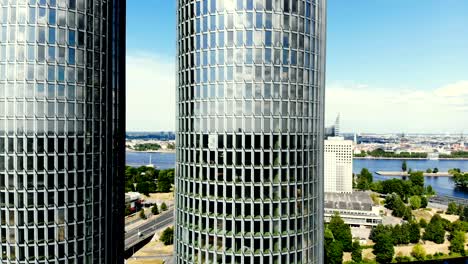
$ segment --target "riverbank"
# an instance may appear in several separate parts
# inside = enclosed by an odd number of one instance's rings
[[[452,161],[450,160],[457,161],[468,161],[468,158],[440,158],[436,159],[420,158],[405,158],[397,157],[399,158],[393,157],[373,157],[367,156],[369,157],[353,157],[353,159],[360,160],[429,160],[433,161],[442,160]]]
[[[126,148],[126,152],[139,153],[174,153],[177,151],[173,150],[165,150],[167,149],[153,150],[139,151],[132,149]]]
[[[396,171],[376,171],[375,173],[382,176],[395,176],[408,177],[409,175],[409,173],[408,172]],[[453,177],[453,175],[447,172],[429,173],[424,172],[423,175],[425,177]]]

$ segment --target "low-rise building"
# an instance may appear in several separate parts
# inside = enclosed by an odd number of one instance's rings
[[[353,227],[372,227],[382,223],[382,217],[380,214],[381,206],[377,205],[374,205],[369,193],[365,192],[355,192],[353,193],[325,193],[325,207],[324,212],[325,222],[328,223],[334,214],[338,213],[345,223]]]
[[[137,192],[128,192],[126,193],[125,194],[125,206],[130,209],[131,212],[135,212],[140,210],[142,206],[142,203],[141,194]]]

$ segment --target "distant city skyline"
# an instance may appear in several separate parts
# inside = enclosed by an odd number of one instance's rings
[[[468,19],[464,11],[468,9],[468,2],[461,0],[450,1],[450,4],[435,0],[424,1],[424,5],[416,1],[375,1],[365,0],[357,2],[330,0],[328,4],[328,44],[327,48],[326,125],[332,125],[337,114],[341,112],[341,132],[381,133],[468,133],[468,76],[468,61],[464,60],[468,55],[468,27]],[[128,3],[127,88],[127,131],[173,131],[175,127],[175,33],[175,2],[142,0]]]

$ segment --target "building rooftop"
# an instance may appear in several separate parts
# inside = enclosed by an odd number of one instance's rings
[[[372,211],[372,207],[373,203],[370,197],[369,193],[363,192],[356,192],[352,193],[325,193],[325,208],[331,209],[354,210],[368,211]]]

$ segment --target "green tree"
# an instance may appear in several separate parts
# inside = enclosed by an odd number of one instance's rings
[[[149,187],[149,183],[145,181],[146,182],[141,182],[137,184],[136,188],[137,192],[141,193],[147,196],[149,196],[150,191]]]
[[[451,178],[457,186],[464,189],[468,187],[468,173],[455,173]]]
[[[458,220],[452,223],[452,229],[453,231],[457,231],[468,232],[468,222],[459,220]]]
[[[412,249],[411,255],[417,260],[420,261],[424,260],[426,256],[426,252],[424,248],[421,244],[416,244]]]
[[[333,240],[328,246],[326,261],[326,263],[335,264],[341,264],[343,261],[343,246],[341,242],[336,240]]]
[[[340,218],[339,214],[335,214],[335,215],[331,217],[328,227],[333,234],[335,240],[341,242],[344,251],[349,252],[352,250],[352,239],[351,230],[349,225],[345,224],[341,217]]]
[[[449,174],[452,174],[453,175],[457,173],[461,173],[461,169],[459,168],[452,168],[454,169],[450,169],[448,170]]]
[[[451,214],[456,215],[459,213],[458,210],[457,204],[454,202],[449,202],[448,207],[446,211],[446,214],[453,215]]]
[[[161,205],[161,209],[162,211],[166,211],[168,208],[165,202],[164,201]]]
[[[383,186],[382,181],[375,181],[377,182],[372,182],[370,185],[370,190],[371,190],[378,193],[384,193],[383,190]]]
[[[160,241],[164,243],[164,245],[171,245],[173,244],[174,236],[174,231],[173,227],[167,227],[162,233],[160,237]]]
[[[429,186],[426,186],[424,190],[424,194],[431,196],[436,194],[431,185],[427,185]]]
[[[425,219],[421,218],[419,224],[421,228],[426,228],[427,226],[427,221]]]
[[[424,236],[423,234],[423,239],[426,240],[432,241],[438,244],[440,244],[444,243],[445,237],[445,232],[442,219],[438,213],[431,218],[431,220],[425,229]]]
[[[406,172],[407,170],[407,162],[406,161],[407,160],[403,161],[402,166],[402,171]]]
[[[432,169],[428,168],[426,171],[426,173],[432,173]]]
[[[131,210],[130,206],[126,206],[125,209],[125,216],[126,216],[131,214]]]
[[[381,181],[382,189],[381,193],[388,194],[395,193],[399,195],[400,197],[404,197],[408,194],[410,190],[409,189],[411,186],[411,182],[402,180],[403,179],[391,179],[389,180]]]
[[[468,221],[468,206],[463,207],[459,208],[459,212],[460,220],[464,221]]]
[[[171,188],[171,186],[174,182],[172,177],[166,172],[160,172],[158,179],[158,185],[157,183],[158,191],[161,192],[170,192]]]
[[[410,205],[413,210],[418,209],[421,207],[421,198],[422,197],[414,195],[416,196],[411,196],[409,200]]]
[[[409,180],[411,181],[413,185],[417,186],[424,187],[424,177],[422,172],[418,171],[414,172],[412,172],[409,176]]]
[[[422,195],[424,196],[420,196],[421,200],[421,204],[420,208],[426,208],[428,204],[428,200],[426,196]]]
[[[324,247],[325,245],[324,253],[325,251],[325,263],[342,263],[343,251],[343,247],[341,243],[341,242],[335,240],[332,231],[328,228],[328,224],[325,228],[324,236],[325,240]]]
[[[369,239],[370,239],[374,242],[378,241],[377,240],[377,237],[381,234],[387,232],[392,232],[392,227],[390,226],[386,226],[382,224],[379,224],[375,227],[373,227],[370,233]]]
[[[140,213],[139,215],[141,219],[146,219],[146,216],[143,208],[142,210],[141,208]]]
[[[331,231],[328,227],[327,225],[324,232],[325,245],[330,244],[334,239],[333,233]]]
[[[139,151],[157,150],[158,150],[162,147],[159,144],[155,143],[145,143],[141,144],[135,144],[133,148],[134,150]]]
[[[439,171],[439,169],[437,167],[433,169],[433,173],[438,173]]]
[[[421,237],[421,231],[420,226],[416,221],[415,223],[414,221],[410,223],[409,233],[409,237],[410,243],[418,243]]]
[[[394,194],[387,196],[387,197],[385,201],[386,207],[392,210],[392,215],[396,217],[401,217],[406,220],[412,219],[411,218],[411,212],[410,208],[407,207],[398,194]]]
[[[363,168],[360,173],[360,174],[357,175],[356,184],[356,188],[362,190],[369,190],[373,181],[373,176],[371,172],[366,168]]]
[[[151,211],[153,215],[158,215],[159,213],[158,207],[156,203],[152,208]]]
[[[450,244],[449,248],[452,253],[460,253],[465,256],[465,252],[464,248],[466,241],[465,232],[461,231],[454,231],[451,233],[450,240]]]
[[[403,245],[408,244],[410,240],[409,235],[409,224],[406,223],[401,225],[396,225],[392,228],[391,233],[392,231],[393,244],[396,245]]]
[[[362,260],[362,249],[358,240],[355,240],[352,245],[352,249],[351,256],[353,261],[357,263],[360,263]]]
[[[394,253],[394,249],[392,236],[390,232],[382,232],[375,238],[376,240],[375,244],[373,247],[373,252],[376,257],[376,261],[379,263],[388,263],[392,261]]]

